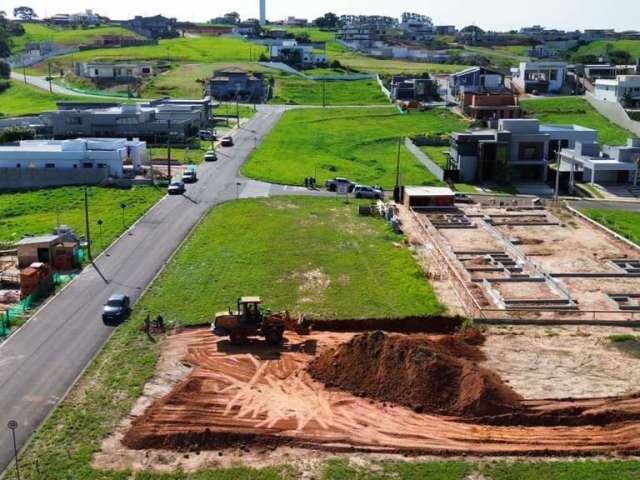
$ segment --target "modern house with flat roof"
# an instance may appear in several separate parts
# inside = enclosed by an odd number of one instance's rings
[[[473,119],[487,121],[507,118],[519,118],[523,115],[518,96],[506,90],[502,92],[488,92],[484,93],[478,92],[469,92],[461,93],[462,107],[465,114]]]
[[[156,67],[155,62],[76,62],[74,65],[74,73],[78,76],[92,80],[97,82],[102,80],[122,82],[123,83],[132,83],[139,79],[148,77],[153,75]]]
[[[597,142],[597,131],[575,125],[541,125],[539,121],[534,119],[503,119],[498,122],[498,129],[472,130],[453,134],[449,154],[449,169],[459,171],[459,181],[471,183],[486,182],[509,182],[513,180],[526,180],[547,181],[549,164],[555,160],[557,152],[562,148],[574,148],[577,142]]]
[[[630,184],[637,187],[639,178],[640,152],[640,139],[629,139],[627,145],[619,146],[603,146],[596,142],[576,142],[574,149],[565,148],[560,151],[560,173],[569,174],[569,187],[575,187],[576,181],[603,184]]]
[[[606,102],[619,103],[624,103],[627,108],[636,106],[640,106],[640,75],[621,75],[613,79],[600,79],[596,80],[594,95],[596,99]],[[630,104],[626,104],[627,98]]]
[[[122,105],[105,108],[90,108],[76,107],[43,114],[42,116],[55,138],[96,137],[125,138],[140,138],[150,141],[160,140],[170,134],[174,141],[181,142],[193,136],[202,128],[209,125],[210,98],[206,98],[201,101],[180,101],[163,99],[144,105]]]
[[[520,93],[537,93],[541,94],[548,93],[559,93],[562,89],[565,83],[567,69],[567,65],[562,62],[539,62],[535,63],[527,62],[522,62],[518,68],[512,69],[512,86]]]
[[[462,93],[494,91],[504,89],[504,75],[499,72],[482,67],[472,67],[451,75],[448,80],[449,90],[449,95],[455,97]]]
[[[71,140],[22,140],[15,146],[0,146],[0,168],[49,169],[72,169],[105,168],[111,177],[122,177],[124,163],[130,163],[135,170],[139,170],[143,162],[147,161],[147,153],[146,142],[136,139],[132,140],[100,138],[79,138]]]

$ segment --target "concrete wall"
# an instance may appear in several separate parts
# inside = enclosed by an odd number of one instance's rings
[[[82,169],[66,170],[58,169],[0,168],[0,191],[30,189],[48,187],[78,185],[92,185],[99,184],[107,180],[108,176],[108,169]]]

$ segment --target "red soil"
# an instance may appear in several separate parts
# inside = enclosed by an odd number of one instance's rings
[[[469,345],[460,338],[449,336],[435,340],[422,336],[387,335],[380,331],[353,337],[350,341],[322,354],[308,366],[312,377],[330,387],[334,387],[351,392],[356,395],[404,405],[417,411],[449,415],[479,417],[500,415],[521,410],[521,398],[495,374],[478,366],[476,361],[481,355],[477,348]]]
[[[481,352],[465,342],[449,337],[365,335],[353,340],[353,333],[314,333],[306,337],[288,334],[289,343],[282,347],[269,346],[259,342],[241,348],[216,338],[204,328],[187,330],[168,339],[166,348],[184,344],[185,359],[194,369],[168,395],[152,404],[142,415],[134,419],[123,440],[125,446],[135,449],[153,448],[191,450],[254,446],[269,448],[284,444],[333,451],[398,452],[416,454],[531,455],[569,455],[640,454],[640,396],[582,400],[520,400],[499,378],[474,364]],[[345,359],[351,350],[363,354],[344,372],[335,371],[338,379],[361,376],[369,380],[373,375],[367,368],[378,368],[385,387],[379,390],[394,401],[378,401],[328,387],[312,378],[308,372],[312,363],[333,369],[327,359],[343,348]],[[403,398],[419,399],[425,409],[447,413],[418,413],[396,403]],[[378,350],[377,357],[389,357],[390,365],[365,359],[365,352]],[[419,379],[437,382],[438,390],[420,385]],[[416,366],[433,364],[427,376]],[[375,390],[370,381],[363,381],[368,393]],[[471,336],[472,341],[479,342],[481,338]],[[415,378],[403,372],[406,367]],[[400,390],[392,395],[394,386]]]

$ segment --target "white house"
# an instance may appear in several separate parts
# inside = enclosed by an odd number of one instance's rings
[[[528,62],[521,62],[519,68],[512,69],[512,83],[517,90],[522,93],[556,93],[561,91],[564,85],[566,77],[567,65],[561,62],[538,62],[534,63]]]
[[[136,79],[150,76],[154,74],[154,70],[155,64],[151,62],[134,62],[106,63],[102,62],[98,63],[88,63],[76,62],[74,66],[75,74],[82,77],[94,80],[105,80],[128,81],[132,81]]]
[[[109,176],[118,178],[123,176],[123,164],[129,160],[135,170],[139,169],[142,163],[146,161],[147,153],[146,143],[137,139],[131,140],[101,138],[97,139],[79,138],[71,140],[28,140],[22,141],[16,146],[0,146],[0,168],[13,169],[85,169],[104,168],[109,170]]]
[[[600,79],[596,80],[594,96],[599,100],[616,103],[620,103],[626,95],[630,94],[632,101],[636,103],[640,103],[640,75],[620,75],[613,79]]]

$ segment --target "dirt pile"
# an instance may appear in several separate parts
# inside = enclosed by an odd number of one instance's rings
[[[312,377],[330,387],[348,391],[356,395],[404,405],[418,412],[474,417],[492,416],[516,412],[522,408],[522,399],[495,374],[478,366],[477,361],[482,359],[482,352],[475,346],[480,340],[477,335],[447,336],[435,339],[424,336],[389,335],[379,331],[355,336],[348,342],[325,352],[310,363],[308,370]]]

